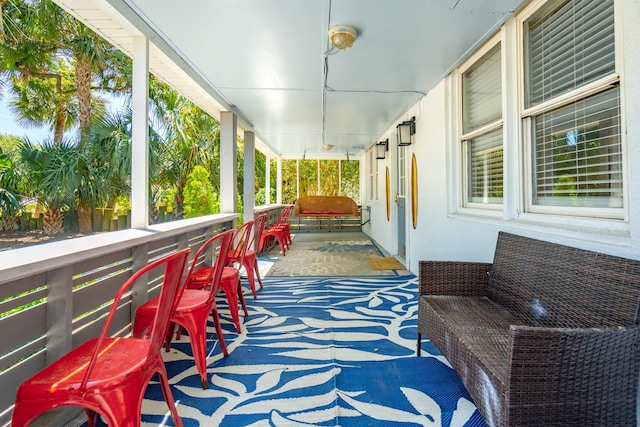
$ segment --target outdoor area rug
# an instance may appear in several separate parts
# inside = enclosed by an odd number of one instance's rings
[[[403,270],[405,267],[401,264],[393,257],[375,257],[371,258],[366,258],[365,260],[373,270]]]
[[[382,253],[371,240],[341,240],[316,242],[312,241],[298,241],[294,239],[291,250],[287,251],[286,255],[282,255],[277,247],[259,258],[259,264],[266,267],[263,277],[328,277],[396,275],[394,271],[373,270],[364,259],[372,257],[381,257]]]
[[[185,426],[264,427],[342,426],[347,427],[380,426],[413,426],[478,427],[486,425],[455,372],[434,346],[425,339],[422,357],[415,357],[418,280],[412,275],[370,279],[329,279],[295,280],[266,279],[257,299],[247,298],[249,316],[245,317],[241,334],[235,334],[225,303],[219,303],[229,356],[224,359],[216,342],[213,324],[209,324],[209,389],[203,390],[192,357],[187,336],[172,344],[172,351],[164,353],[174,398]],[[143,426],[173,425],[158,385],[153,383],[148,387],[143,404]]]

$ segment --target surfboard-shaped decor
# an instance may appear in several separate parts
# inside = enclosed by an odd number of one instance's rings
[[[390,196],[391,198],[390,192],[391,188],[390,187],[390,177],[389,168],[387,165],[386,170],[386,208],[387,220],[390,221],[390,215],[391,203]]]
[[[412,157],[411,170],[411,174],[410,178],[411,182],[411,192],[410,196],[411,198],[411,202],[412,224],[414,229],[418,228],[417,227],[418,199],[418,187],[417,170],[417,166],[415,154],[413,154]]]

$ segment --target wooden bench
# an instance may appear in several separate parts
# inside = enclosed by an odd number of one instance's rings
[[[295,201],[294,208],[294,213],[297,219],[293,224],[296,230],[301,231],[328,231],[337,230],[343,231],[361,229],[359,208],[353,199],[345,196],[302,196]]]
[[[500,232],[493,263],[435,262],[421,261],[419,265],[420,279],[418,353],[422,334],[430,339],[445,356],[459,375],[488,424],[494,426],[636,426],[637,393],[640,365],[640,261],[612,256]]]

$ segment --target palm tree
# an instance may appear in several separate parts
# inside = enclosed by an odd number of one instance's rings
[[[64,232],[63,211],[73,203],[73,196],[69,192],[67,186],[61,186],[60,181],[56,181],[53,176],[58,177],[61,170],[61,165],[78,157],[77,147],[65,141],[57,144],[50,141],[42,146],[33,145],[28,139],[21,148],[21,154],[22,160],[29,170],[31,179],[31,192],[46,209],[43,216],[43,230],[48,236]]]
[[[180,219],[183,215],[184,191],[188,175],[195,166],[201,166],[205,168],[211,177],[214,188],[219,190],[219,122],[196,106],[190,101],[169,87],[152,79],[150,87],[150,100],[152,104],[152,111],[160,128],[159,133],[164,135],[164,142],[162,146],[158,180],[166,186],[176,186],[176,196],[173,217]]]
[[[50,0],[12,0],[4,6],[2,17],[5,30],[5,42],[0,45],[0,59],[4,76],[9,78],[13,84],[12,88],[17,97],[13,104],[18,114],[24,121],[36,124],[49,123],[54,131],[54,143],[61,143],[64,131],[77,123],[79,130],[78,143],[87,156],[90,150],[91,124],[95,111],[103,113],[103,100],[93,94],[95,90],[112,91],[126,91],[130,89],[131,63],[124,56],[81,23],[66,13]],[[81,233],[91,231],[92,192],[79,187],[76,191]]]
[[[10,153],[5,153],[0,146],[0,210],[2,214],[0,222],[0,230],[6,231],[14,229],[17,223],[18,217],[22,208],[18,195],[20,184],[20,175],[16,160]]]
[[[130,195],[131,184],[130,180],[131,172],[131,135],[132,113],[130,106],[125,106],[121,112],[114,112],[101,118],[94,123],[93,129],[91,157],[98,168],[98,162],[102,168],[104,182],[100,187],[106,191],[98,191],[99,205],[112,207],[118,195]],[[150,211],[151,222],[157,222],[157,204],[163,192],[163,187],[154,184],[158,181],[157,175],[161,149],[163,142],[157,131],[150,124],[149,131],[149,163],[151,196]]]
[[[61,143],[65,132],[73,127],[78,122],[78,109],[75,100],[75,91],[73,87],[73,71],[71,67],[66,61],[60,60],[51,65],[61,77],[61,91],[57,91],[55,81],[51,79],[35,78],[24,79],[16,75],[11,77],[11,92],[15,95],[10,103],[15,117],[17,117],[21,125],[28,127],[32,126],[39,127],[48,125],[52,128],[54,143]]]

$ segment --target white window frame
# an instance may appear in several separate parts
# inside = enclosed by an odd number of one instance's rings
[[[504,69],[505,53],[502,44],[501,30],[485,43],[458,68],[456,82],[458,95],[457,99],[458,111],[457,142],[460,148],[461,162],[461,192],[460,208],[477,209],[481,212],[502,211],[504,208],[506,194],[503,194],[503,203],[481,203],[469,201],[469,170],[468,157],[469,141],[479,136],[487,134],[501,128],[503,131],[503,150],[504,152],[506,139],[504,133],[504,110],[501,118],[489,124],[465,134],[463,128],[463,97],[464,95],[462,87],[464,73],[477,63],[490,51],[500,44],[500,52],[501,68]],[[502,77],[502,103],[504,107],[505,92],[504,87],[504,74]],[[503,178],[505,175],[505,171],[506,165],[503,163]]]
[[[375,145],[368,151],[368,160],[369,182],[369,189],[367,197],[369,201],[378,201],[378,159],[376,158]]]
[[[524,186],[523,197],[523,208],[525,213],[551,215],[566,217],[583,217],[597,219],[612,219],[628,221],[628,188],[627,145],[624,103],[624,91],[622,85],[622,79],[619,73],[621,66],[621,37],[619,1],[615,0],[614,4],[615,60],[615,72],[583,86],[534,106],[527,108],[525,104],[525,93],[526,89],[525,74],[525,58],[526,52],[523,48],[517,58],[519,71],[518,76],[520,115],[522,125]],[[600,208],[535,205],[533,196],[535,173],[533,169],[534,144],[532,132],[533,117],[568,105],[572,102],[581,100],[610,88],[615,85],[620,85],[620,112],[622,169],[623,201],[623,207],[617,208]],[[525,23],[542,8],[555,2],[559,4],[561,0],[539,0],[533,2],[517,16],[518,38],[519,44],[524,47]]]

